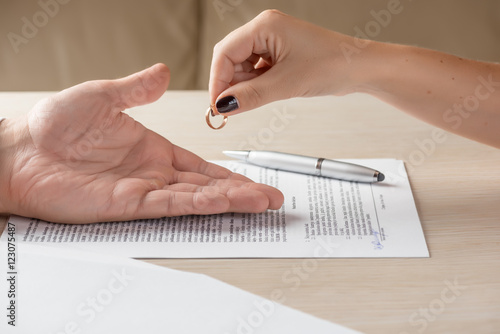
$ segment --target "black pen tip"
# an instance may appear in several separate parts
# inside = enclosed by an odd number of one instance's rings
[[[384,174],[383,174],[379,172],[377,174],[377,181],[380,182],[384,180],[385,178]]]

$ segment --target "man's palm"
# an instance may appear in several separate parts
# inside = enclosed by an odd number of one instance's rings
[[[16,207],[13,213],[59,222],[90,222],[133,219],[190,214],[208,214],[232,211],[260,212],[270,208],[275,209],[281,206],[283,198],[279,191],[266,185],[257,184],[242,176],[210,163],[183,149],[172,144],[168,140],[149,130],[122,112],[123,109],[154,101],[162,95],[168,84],[168,69],[163,65],[157,65],[144,71],[119,80],[87,82],[61,92],[37,104],[27,117],[27,142],[23,150],[15,157],[10,185],[10,194]]]

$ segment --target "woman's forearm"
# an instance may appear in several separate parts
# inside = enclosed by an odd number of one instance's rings
[[[359,70],[364,72],[363,79],[358,91],[366,92],[418,118],[448,131],[500,148],[500,65],[470,60],[435,51],[408,46],[371,42],[364,51],[368,54],[363,58],[364,66],[359,66]]]

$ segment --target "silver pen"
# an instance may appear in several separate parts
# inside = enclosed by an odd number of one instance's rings
[[[225,155],[256,165],[263,167],[286,171],[326,177],[349,181],[373,183],[382,181],[386,178],[381,172],[367,167],[345,162],[299,155],[270,151],[254,151],[240,150],[238,151],[222,151]]]

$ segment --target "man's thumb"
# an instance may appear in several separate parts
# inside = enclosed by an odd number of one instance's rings
[[[126,109],[128,108],[153,102],[160,98],[166,90],[168,86],[170,77],[170,72],[167,66],[160,63],[141,71],[120,79],[116,80],[116,87],[120,102],[124,104]]]

